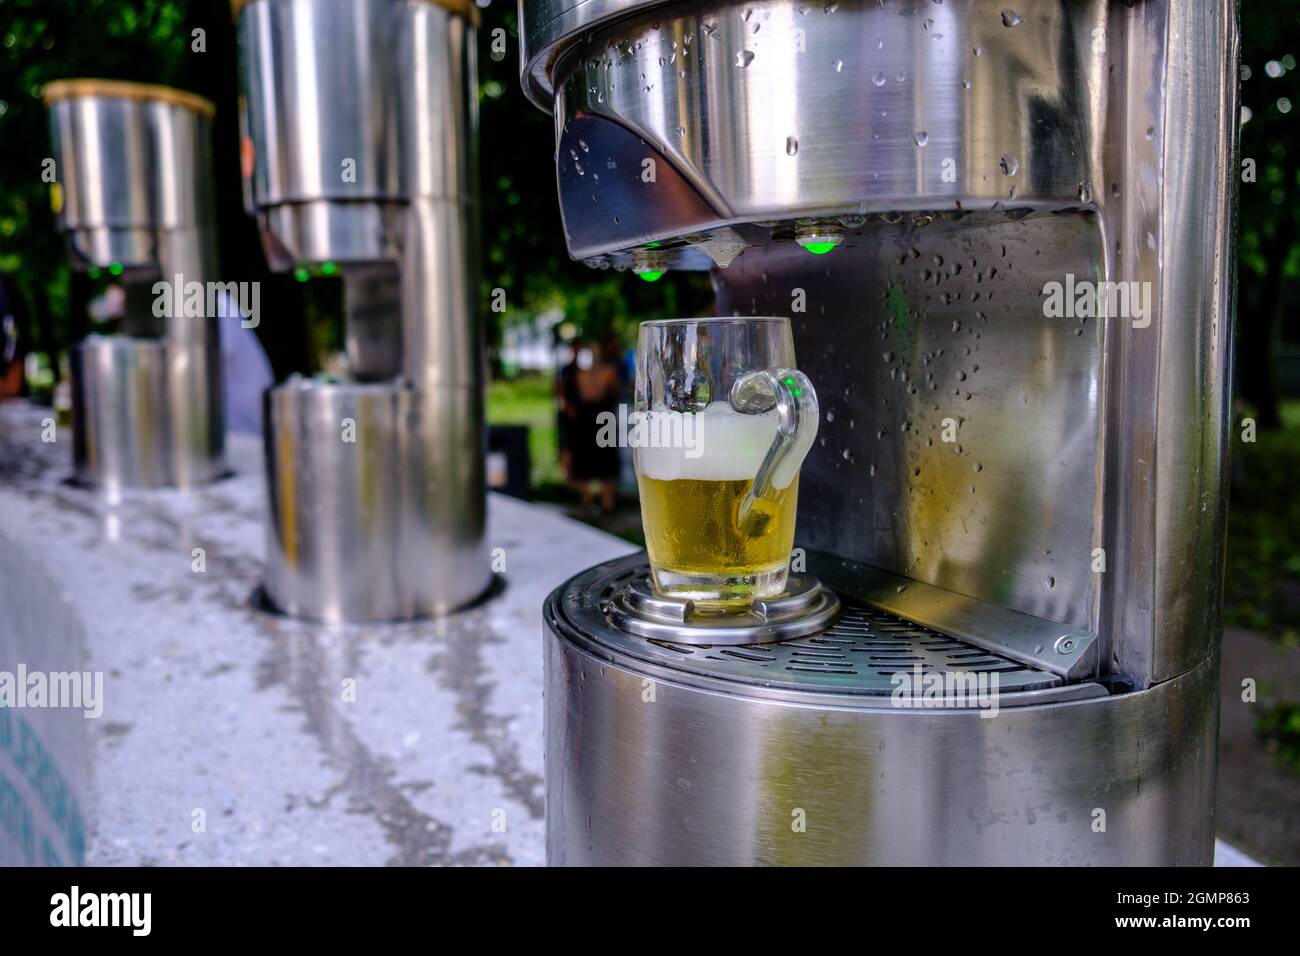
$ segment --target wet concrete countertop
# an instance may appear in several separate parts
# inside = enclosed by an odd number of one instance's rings
[[[97,671],[103,674],[103,714],[96,720],[70,709],[15,709],[0,728],[0,863],[42,862],[42,857],[92,864],[415,864],[521,865],[543,863],[541,605],[547,593],[578,570],[630,551],[628,544],[549,510],[495,494],[489,497],[489,544],[506,555],[499,594],[480,606],[439,621],[327,628],[260,612],[253,599],[261,576],[265,509],[260,440],[237,434],[228,439],[233,476],[196,493],[133,492],[116,504],[70,485],[71,429],[59,428],[54,443],[42,442],[42,421],[51,410],[12,401],[0,407],[0,671]],[[194,571],[194,548],[204,548],[207,570]]]
[[[115,503],[69,484],[71,431],[60,427],[52,444],[41,441],[48,410],[14,401],[0,406],[0,673],[89,671],[102,674],[102,715],[90,720],[74,708],[0,708],[0,865],[55,862],[107,865],[228,865],[393,864],[532,865],[544,863],[541,604],[550,590],[581,569],[631,551],[626,543],[549,510],[497,495],[489,496],[489,545],[504,549],[506,568],[493,599],[446,619],[408,624],[330,627],[299,622],[259,611],[255,598],[261,575],[265,510],[260,440],[234,434],[229,441],[234,476],[192,494],[169,491],[134,492]],[[1253,861],[1219,842],[1218,865],[1253,865]],[[195,571],[195,548],[204,549],[206,570]]]

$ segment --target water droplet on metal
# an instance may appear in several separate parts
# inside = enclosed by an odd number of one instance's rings
[[[915,132],[914,139],[917,145],[922,147],[926,145],[928,141],[928,133],[923,130]]]
[[[1001,19],[1004,26],[1009,27],[1014,27],[1020,25],[1023,21],[1023,17],[1011,10],[1003,10],[1001,14]]]
[[[1018,160],[1015,156],[1005,155],[1000,160],[1000,167],[1003,174],[1009,177],[1017,174],[1020,168]]]
[[[786,144],[786,153],[790,156],[794,156],[798,153],[799,147],[799,142],[796,136],[791,135],[787,137]]]
[[[726,269],[747,247],[747,243],[733,230],[728,227],[724,227],[703,238],[689,240],[693,246],[706,254],[719,269]]]
[[[747,50],[741,50],[736,52],[735,63],[739,68],[745,68],[754,60],[754,52]]]

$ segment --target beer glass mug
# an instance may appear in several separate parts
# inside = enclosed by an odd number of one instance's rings
[[[786,318],[736,318],[652,320],[640,326],[636,363],[635,410],[632,444],[653,587],[655,592],[726,610],[778,595],[785,589],[794,536],[799,469],[815,438],[819,422],[818,402],[811,382],[796,368],[790,323]]]

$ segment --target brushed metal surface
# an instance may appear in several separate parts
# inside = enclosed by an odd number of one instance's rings
[[[215,479],[224,474],[224,456],[212,452],[225,450],[221,413],[220,353],[215,347],[175,344],[162,339],[133,338],[124,336],[90,336],[70,349],[73,393],[74,477],[81,484],[112,494],[131,487],[193,487]]]
[[[648,557],[644,562],[638,557],[635,563],[610,570],[610,583],[616,586],[612,598],[604,599],[606,581],[598,578],[589,589],[593,603],[587,609],[599,611],[615,628],[658,643],[695,647],[737,646],[742,647],[785,642],[798,638],[815,636],[831,627],[841,615],[841,602],[834,593],[824,588],[814,575],[802,574],[789,576],[785,591],[773,598],[758,598],[744,609],[729,608],[723,611],[697,605],[692,599],[655,593],[651,582]]]
[[[1084,632],[1094,631],[1099,576],[1092,571],[1092,550],[1100,544],[1099,481],[1104,327],[1096,319],[1046,318],[1041,307],[1044,277],[1062,274],[1094,275],[1102,256],[1102,237],[1093,218],[1084,214],[1010,219],[1000,214],[971,215],[953,223],[940,218],[923,227],[876,220],[863,225],[829,256],[813,257],[792,244],[751,249],[714,277],[721,312],[791,314],[800,360],[814,381],[832,383],[819,390],[824,422],[802,473],[798,538],[812,547]],[[794,289],[803,289],[803,312],[792,312]]]
[[[377,261],[397,262],[402,286],[401,374],[415,386],[482,386],[482,331],[477,318],[476,229],[477,99],[474,31],[465,18],[440,5],[379,0],[256,0],[241,7],[238,16],[246,204],[259,221],[268,258],[276,270],[329,262],[344,268],[370,270]],[[348,341],[348,353],[360,356],[371,350],[367,343]],[[360,373],[371,378],[375,370],[363,361]]]
[[[557,162],[562,206],[571,252],[577,259],[606,254],[649,242],[709,231],[722,224],[887,211],[1094,205],[1102,182],[1102,142],[1096,130],[1106,102],[1091,91],[1105,85],[1107,56],[1092,49],[1091,31],[1105,27],[1106,6],[1102,1],[1041,3],[1014,29],[1002,25],[1003,4],[981,0],[936,5],[929,2],[880,5],[860,0],[822,6],[787,0],[742,4],[717,1],[654,10],[618,21],[580,41],[556,67]],[[657,163],[654,182],[643,178],[646,157]]]
[[[215,265],[211,236],[214,220],[211,162],[211,119],[171,102],[80,95],[54,101],[50,106],[52,142],[62,200],[57,216],[59,228],[68,235],[75,264],[80,268],[120,266],[172,279],[164,268],[182,266],[196,270],[185,277],[205,282]],[[194,334],[195,318],[180,317],[171,332],[174,339]],[[190,252],[168,251],[165,246],[188,243],[197,247]]]
[[[1010,708],[991,721],[969,713],[878,710],[735,689],[667,665],[654,672],[554,623],[547,639],[548,848],[554,863],[937,862],[968,863],[1209,863],[1229,406],[1238,49],[1235,2],[1048,0],[1018,10],[986,0],[872,2],[527,0],[521,4],[523,82],[530,97],[555,113],[557,180],[570,254],[596,267],[713,269],[720,313],[791,315],[800,356],[825,398],[820,440],[804,467],[799,539],[867,565],[1096,636],[1090,648],[1112,697]],[[1104,318],[1048,317],[1048,282],[1132,282],[1148,308]],[[791,834],[791,810],[807,812],[808,833]],[[799,247],[813,237],[835,248],[816,257]],[[1090,827],[1097,809],[1107,811],[1104,834]]]
[[[485,542],[485,499],[466,490],[483,487],[484,452],[478,395],[462,388],[432,389],[421,392],[394,383],[336,384],[295,378],[265,393],[266,453],[271,519],[267,526],[267,562],[264,585],[272,605],[293,616],[330,622],[399,620],[448,612],[474,601],[492,582]]]
[[[353,377],[360,381],[393,379],[401,372],[400,276],[394,262],[379,262],[369,267],[358,266],[347,270],[343,273],[347,356],[349,369]]]
[[[114,268],[133,288],[132,297],[155,281],[205,284],[216,279],[214,195],[211,168],[211,116],[184,105],[167,91],[111,95],[88,81],[50,104],[50,120],[61,201],[57,220],[68,241],[74,268]],[[208,315],[187,315],[179,305],[147,326],[157,338],[92,336],[72,349],[74,416],[74,475],[80,483],[112,492],[131,486],[189,488],[225,473],[221,361],[216,319]],[[126,332],[145,331],[137,315],[128,317]]]
[[[1206,653],[1207,635],[1215,642],[1221,633],[1232,412],[1232,326],[1235,313],[1235,249],[1239,122],[1239,44],[1236,3],[1170,4],[1164,86],[1168,91],[1160,129],[1159,226],[1156,255],[1162,316],[1155,400],[1161,412],[1154,457],[1157,483],[1154,514],[1155,568],[1153,595],[1155,618],[1151,673],[1154,680],[1165,680],[1188,669]]]
[[[472,195],[471,169],[476,118],[473,30],[466,20],[437,5],[386,0],[256,0],[240,9],[238,20],[244,127],[247,135],[245,167],[255,208],[322,200],[351,201],[403,201],[416,196],[462,198]]]
[[[817,699],[818,691],[852,695],[892,695],[897,688],[893,675],[917,667],[927,674],[998,674],[1000,706],[1020,706],[1037,701],[1050,689],[1057,701],[1106,693],[1098,684],[1076,682],[1067,687],[1062,675],[984,648],[1001,639],[1013,614],[969,601],[963,616],[968,632],[959,638],[940,627],[924,626],[875,602],[871,568],[818,552],[807,552],[808,574],[834,581],[844,599],[837,599],[833,621],[818,620],[816,630],[797,629],[779,641],[764,633],[752,633],[753,642],[746,644],[707,622],[681,624],[658,632],[630,626],[629,616],[618,608],[626,586],[646,576],[649,559],[641,552],[591,568],[572,578],[549,602],[558,625],[581,647],[614,660],[634,660],[648,673],[661,673],[681,679],[704,679],[715,687],[733,681],[747,685],[744,692],[762,695],[760,688],[780,688],[787,699]],[[803,611],[811,619],[820,617],[815,603]],[[791,626],[799,622],[799,611],[791,611]]]
[[[555,88],[551,76],[558,55],[565,46],[582,32],[631,12],[643,11],[670,2],[670,0],[519,0],[520,54],[524,91],[535,104],[545,110],[550,110]]]
[[[259,221],[269,262],[277,270],[332,263],[344,278],[347,351],[353,384],[292,381],[268,393],[266,446],[271,505],[265,587],[273,603],[291,615],[322,620],[385,620],[450,611],[480,596],[491,580],[483,534],[485,506],[482,327],[478,317],[475,33],[469,21],[444,5],[376,0],[253,0],[238,9],[245,206]],[[356,445],[340,443],[341,421],[356,422]]]
[[[548,863],[559,865],[1209,865],[1213,854],[1214,747],[1217,734],[1216,660],[1142,692],[999,710],[991,719],[973,710],[899,709],[829,693],[819,701],[787,700],[770,688],[761,696],[739,684],[691,683],[683,674],[648,672],[629,659],[597,658],[572,642],[556,620],[551,600],[545,633],[547,832]]]
[[[1234,4],[1055,0],[1005,17],[1006,4],[983,1],[807,4],[787,0],[675,3],[524,2],[524,74],[534,96],[553,92],[558,185],[570,252],[590,264],[620,268],[713,268],[721,313],[792,315],[799,350],[839,404],[805,470],[818,487],[800,517],[809,542],[904,575],[1096,634],[1101,668],[1139,687],[1171,678],[1211,655],[1220,630],[1230,354],[1237,41]],[[1133,283],[1148,296],[1145,314],[1079,321],[1045,316],[1045,285],[1070,280]],[[844,240],[832,253],[813,258],[798,247],[801,229]],[[939,424],[958,420],[958,442],[939,444]]]

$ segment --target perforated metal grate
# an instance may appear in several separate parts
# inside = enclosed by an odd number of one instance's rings
[[[646,571],[643,563],[622,561],[577,578],[563,600],[566,616],[588,637],[616,651],[645,661],[694,673],[766,685],[887,696],[895,690],[894,675],[900,672],[944,675],[996,673],[1000,693],[1055,687],[1064,683],[1059,677],[983,650],[970,643],[908,621],[874,607],[866,606],[841,593],[844,609],[830,629],[816,635],[778,643],[729,647],[696,646],[639,638],[611,626],[603,610],[616,591],[634,575]]]

